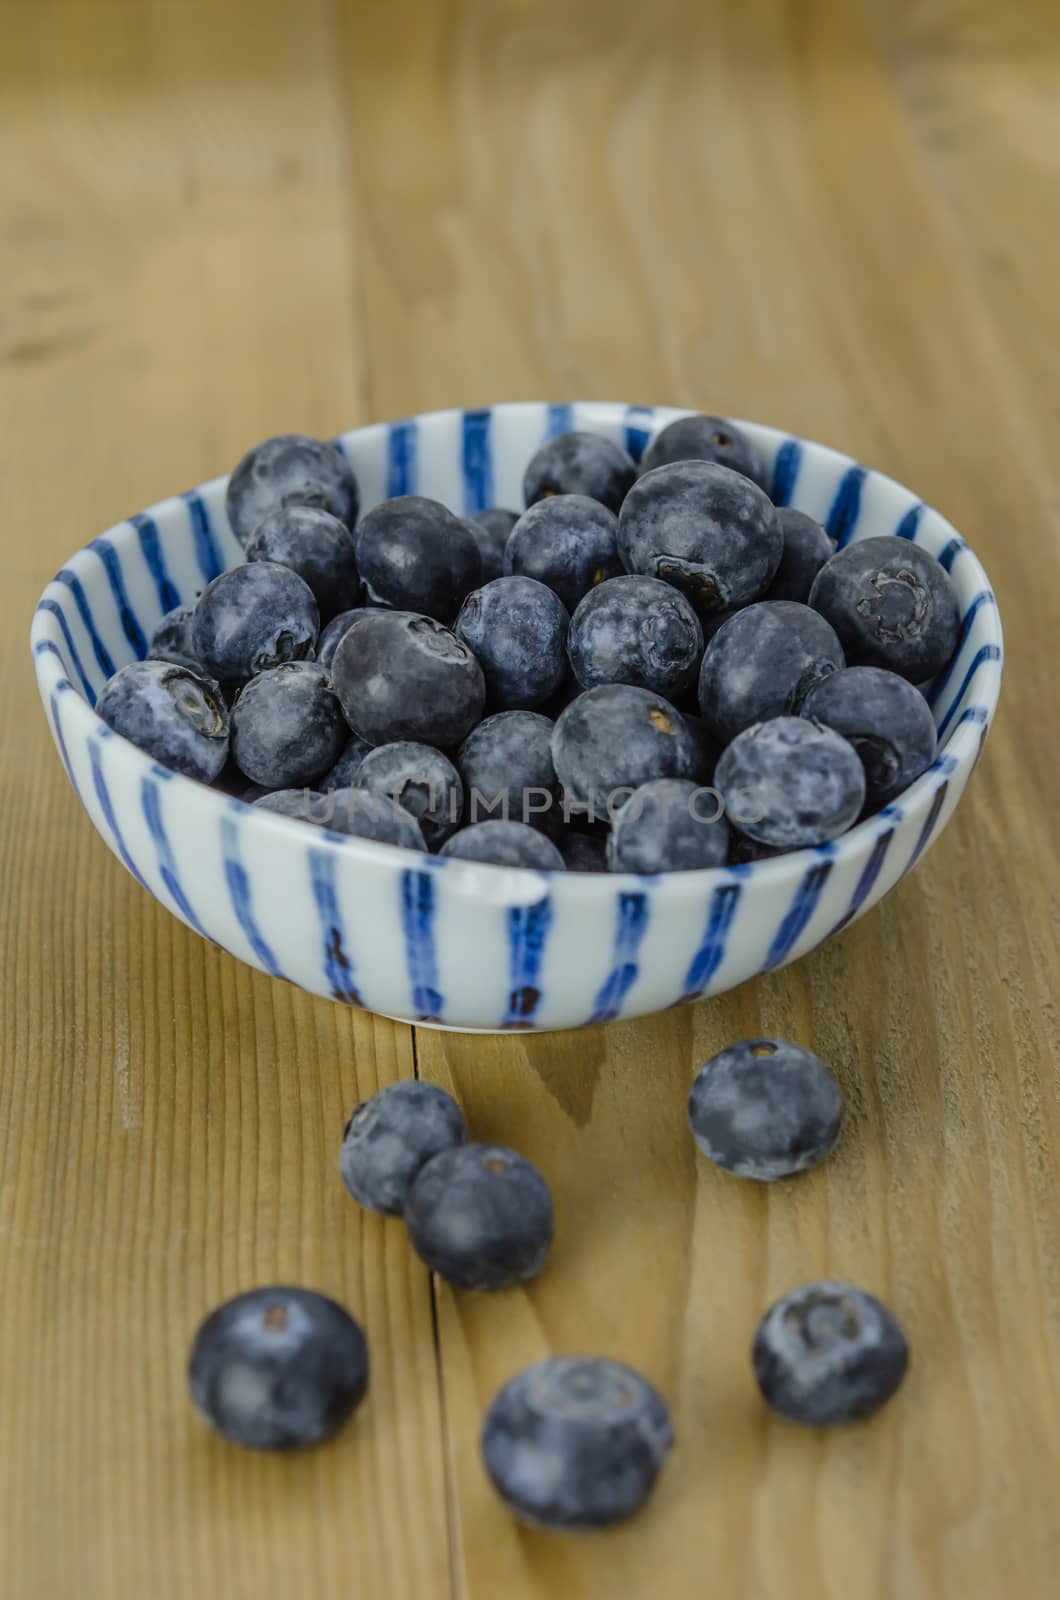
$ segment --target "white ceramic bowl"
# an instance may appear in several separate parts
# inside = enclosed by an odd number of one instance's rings
[[[752,865],[659,876],[544,874],[431,857],[331,833],[247,805],[164,769],[104,725],[91,708],[109,673],[146,652],[146,640],[162,615],[243,556],[226,520],[222,478],[123,522],[79,551],[47,587],[33,619],[32,645],[42,701],[70,781],[105,842],[143,886],[188,925],[254,966],[324,996],[410,1021],[471,1030],[564,1028],[641,1014],[714,994],[804,955],[870,909],[915,864],[949,819],[973,770],[996,707],[1002,671],[1002,633],[993,591],[977,557],[944,519],[900,485],[824,447],[742,422],[771,467],[775,499],[822,520],[841,544],[881,533],[907,536],[941,559],[956,585],[962,616],[959,648],[931,696],[941,744],[933,766],[893,805],[829,845]],[[682,411],[588,402],[574,405],[510,404],[477,411],[445,411],[353,431],[338,441],[355,467],[364,510],[388,494],[423,492],[464,513],[492,504],[520,507],[523,467],[545,437],[575,427],[599,431],[639,456],[650,437]]]

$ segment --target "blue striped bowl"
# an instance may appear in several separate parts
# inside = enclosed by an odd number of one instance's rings
[[[156,621],[243,555],[226,522],[223,478],[161,503],[92,541],[48,584],[33,619],[32,644],[41,695],[69,779],[103,839],[137,880],[189,926],[260,969],[321,995],[407,1020],[462,1029],[563,1028],[641,1014],[717,993],[802,956],[868,910],[913,866],[949,819],[972,772],[996,706],[1002,670],[1002,633],[994,596],[979,560],[946,521],[902,486],[827,448],[743,423],[772,469],[775,498],[821,519],[841,543],[882,533],[906,536],[938,556],[956,583],[963,619],[958,654],[931,694],[941,741],[935,764],[895,803],[833,844],[750,866],[661,876],[542,874],[430,857],[330,833],[246,805],[164,769],[103,725],[92,708],[102,684],[117,667],[144,654]],[[520,506],[522,468],[545,436],[575,427],[599,431],[639,456],[653,433],[682,412],[602,403],[572,405],[515,404],[474,411],[447,411],[353,431],[339,441],[355,467],[365,507],[388,495],[418,490],[466,513],[492,503]]]

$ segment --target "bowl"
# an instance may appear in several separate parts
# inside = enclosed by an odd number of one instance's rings
[[[707,997],[798,959],[866,913],[917,863],[948,822],[975,767],[997,704],[1002,670],[1002,631],[992,588],[975,554],[944,518],[903,487],[830,448],[741,421],[770,466],[774,498],[821,520],[841,544],[883,533],[909,538],[940,559],[955,583],[962,617],[958,649],[929,694],[941,741],[933,765],[896,801],[831,844],[752,864],[644,878],[617,874],[540,873],[428,856],[337,834],[255,808],[165,769],[103,724],[92,707],[111,672],[146,653],[148,637],[165,611],[194,599],[209,580],[244,557],[225,514],[225,479],[217,479],[128,519],[77,552],[44,591],[33,619],[31,641],[41,698],[69,781],[107,845],[142,886],[191,928],[264,972],[326,997],[409,1022],[472,1031],[567,1028],[634,1016]],[[639,457],[651,436],[685,411],[591,402],[570,405],[510,404],[479,410],[448,410],[354,430],[336,441],[354,464],[365,510],[384,497],[412,491],[433,496],[462,514],[493,504],[520,507],[522,469],[545,437],[575,427],[605,434]]]

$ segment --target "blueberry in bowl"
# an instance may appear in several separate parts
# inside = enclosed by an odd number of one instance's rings
[[[999,698],[1003,638],[991,585],[974,552],[941,515],[897,483],[824,446],[732,418],[694,423],[666,439],[638,475],[632,459],[690,412],[605,403],[525,404],[431,414],[356,430],[331,443],[292,436],[253,450],[236,474],[163,501],[85,544],[43,592],[30,638],[43,705],[67,777],[104,841],[137,881],[189,927],[258,969],[340,1002],[423,1024],[477,1030],[550,1029],[634,1016],[708,996],[800,957],[865,913],[923,857],[953,813],[980,753]],[[604,611],[598,632],[574,627],[557,593],[534,577],[493,577],[505,527],[521,505],[586,494],[617,519],[616,545],[626,574],[591,583],[576,605]],[[731,807],[707,848],[649,792],[646,823],[622,805],[651,784],[714,817],[702,790],[728,794]],[[470,594],[533,584],[519,651],[488,607],[454,626]],[[784,678],[781,704],[752,670],[764,636]],[[801,620],[789,637],[744,621],[754,609]],[[497,507],[489,547],[469,533],[469,520]],[[604,590],[631,581],[633,627]],[[338,522],[355,552],[331,582],[325,549],[345,553]],[[291,528],[325,529],[311,564]],[[431,503],[414,528],[402,522],[402,496]],[[391,507],[362,548],[361,530],[385,499]],[[275,693],[290,729],[259,717]],[[571,631],[577,656],[587,687],[568,671]],[[611,804],[589,819],[589,788]],[[494,791],[472,815],[471,787]],[[656,582],[676,596],[658,612]]]

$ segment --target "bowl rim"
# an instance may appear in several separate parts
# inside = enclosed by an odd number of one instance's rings
[[[973,548],[942,515],[897,480],[822,443],[732,415],[728,420],[776,455],[786,446],[899,491],[918,514],[929,510],[952,540],[977,593],[988,596],[991,603],[982,609],[987,653],[981,647],[952,703],[954,707],[975,687],[976,703],[964,711],[940,743],[932,764],[893,802],[832,841],[758,861],[649,875],[506,867],[425,853],[313,826],[313,843],[326,842],[351,861],[404,870],[414,867],[443,871],[448,889],[499,903],[525,903],[546,893],[607,899],[652,888],[653,894],[673,899],[702,899],[721,884],[736,882],[780,890],[793,887],[815,863],[870,855],[878,840],[929,812],[935,793],[958,769],[973,769],[996,713],[1004,667],[1003,631],[992,583]],[[66,672],[62,654],[63,630],[52,605],[70,590],[54,578],[43,589],[32,618],[30,645],[40,694],[69,777],[74,779],[58,722],[58,698],[71,709],[74,730],[81,739],[105,738],[134,777],[164,776],[179,794],[221,814],[240,815],[265,841],[305,842],[306,822],[263,809],[160,765],[155,758],[108,727]],[[613,427],[632,418],[655,432],[680,416],[699,414],[694,407],[649,406],[610,401],[572,401],[562,407],[576,414],[579,426]],[[545,402],[517,401],[482,407],[443,408],[349,429],[332,441],[341,447],[360,435],[409,423],[488,413],[540,413]],[[200,483],[190,494],[222,499],[229,473]],[[156,517],[174,505],[172,495],[146,508],[143,517]],[[81,546],[64,564],[63,572],[72,571],[93,547]],[[131,520],[113,526],[103,538],[127,538]],[[965,611],[965,628],[974,612]]]

